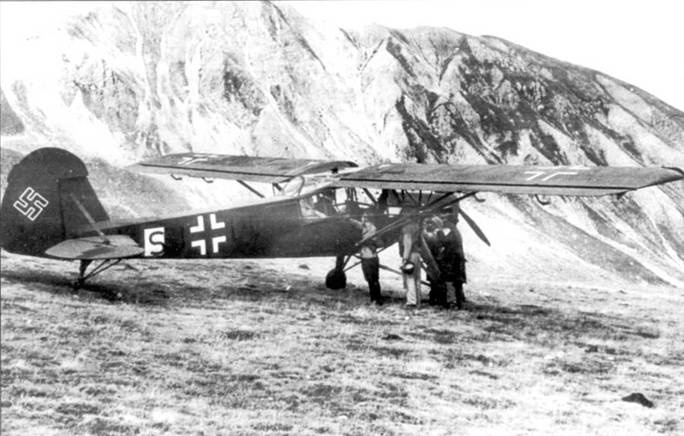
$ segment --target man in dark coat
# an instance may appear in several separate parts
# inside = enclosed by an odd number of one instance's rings
[[[462,238],[457,228],[458,219],[458,215],[456,212],[448,216],[444,226],[439,232],[443,248],[442,253],[438,262],[446,283],[454,288],[455,294],[456,305],[458,309],[463,309],[465,301],[465,296],[463,290],[463,284],[467,281],[465,265],[466,261],[463,248]]]
[[[430,286],[429,304],[448,307],[447,296],[447,290],[445,281],[445,277],[442,271],[442,259],[444,251],[444,235],[442,230],[444,226],[443,222],[440,218],[435,216],[425,221],[423,236],[429,251],[436,264],[437,274],[428,274],[428,279]]]

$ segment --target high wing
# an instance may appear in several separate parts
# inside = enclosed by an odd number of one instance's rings
[[[494,192],[512,194],[529,194],[583,196],[597,196],[623,193],[628,191],[684,179],[684,171],[677,168],[639,167],[520,166],[506,165],[456,165],[407,163],[377,165],[339,175],[333,186],[407,190],[419,190],[449,192]],[[341,170],[357,167],[353,162],[223,155],[200,153],[181,153],[168,155],[136,164],[128,168],[141,172],[145,172],[270,183],[282,183],[297,176],[328,172],[335,174]]]
[[[354,172],[341,175],[334,185],[338,187],[361,187],[383,189],[421,190],[449,192],[494,192],[512,194],[529,194],[583,196],[598,196],[610,194],[618,194],[641,188],[684,179],[684,171],[678,168],[612,167],[590,167],[482,165],[409,164],[385,164],[373,166]]]
[[[181,175],[206,178],[221,178],[225,179],[269,183],[282,183],[294,177],[309,174],[329,172],[335,173],[340,170],[351,167],[357,167],[355,163],[347,161],[328,161],[308,159],[295,159],[259,157],[196,153],[182,153],[167,155],[130,166],[129,169],[141,172]]]

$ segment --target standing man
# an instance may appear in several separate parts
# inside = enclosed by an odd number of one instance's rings
[[[406,303],[407,307],[415,307],[420,306],[421,298],[421,281],[420,226],[414,222],[409,222],[402,227],[400,246],[400,253],[402,257],[402,264],[401,268],[406,290]]]
[[[426,270],[430,286],[429,304],[448,308],[447,295],[447,287],[445,281],[445,275],[443,271],[444,241],[444,235],[443,231],[444,225],[443,221],[437,216],[433,216],[425,221],[423,236],[429,253],[424,253],[423,258],[428,266]],[[430,266],[429,262],[433,263]]]
[[[458,218],[458,212],[454,211],[452,214],[448,215],[445,225],[441,230],[443,243],[443,253],[439,262],[440,268],[444,276],[445,281],[448,287],[453,287],[455,295],[456,306],[459,310],[463,308],[465,301],[465,297],[463,289],[463,284],[467,281],[465,265],[466,261],[463,248],[462,238],[457,228]]]
[[[377,254],[376,242],[373,237],[377,230],[375,226],[369,219],[369,213],[366,209],[362,214],[360,222],[352,219],[351,222],[361,229],[362,235],[362,239],[366,240],[361,247],[360,252],[361,264],[364,277],[368,283],[371,302],[379,305],[383,305],[383,299],[381,295],[381,290],[379,282],[379,260]]]

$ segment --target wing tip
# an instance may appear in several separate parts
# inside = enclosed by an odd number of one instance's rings
[[[664,169],[670,170],[675,172],[678,173],[678,177],[672,181],[684,179],[684,169],[678,167],[670,166],[663,166]]]

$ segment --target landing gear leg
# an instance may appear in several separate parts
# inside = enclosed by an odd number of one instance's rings
[[[326,287],[335,290],[342,289],[346,287],[346,275],[344,271],[345,260],[345,256],[337,256],[336,260],[336,264],[334,269],[330,270],[326,276]]]
[[[88,267],[92,262],[91,260],[81,260],[79,268],[79,276],[72,284],[74,291],[78,291],[84,284],[86,279],[85,274]]]
[[[93,268],[90,272],[86,274],[88,268],[93,261],[91,260],[81,260],[79,268],[79,276],[72,284],[75,291],[79,290],[84,284],[87,279],[92,277],[120,263],[122,259],[104,259],[100,264]]]

